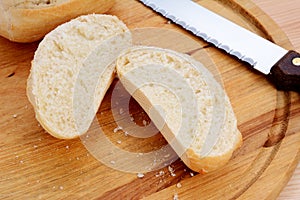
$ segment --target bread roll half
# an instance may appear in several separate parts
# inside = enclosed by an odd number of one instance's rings
[[[25,43],[26,42],[31,42],[36,41],[44,37],[49,32],[59,25],[79,16],[86,14],[99,13],[99,14],[107,12],[114,4],[115,0],[41,0],[2,0],[0,3],[0,35],[12,41]]]
[[[227,163],[232,156],[234,150],[235,150],[242,144],[242,137],[237,127],[237,121],[229,101],[229,99],[220,85],[206,68],[190,57],[173,51],[154,47],[137,46],[128,50],[120,56],[117,61],[117,72],[120,79],[125,88],[138,102],[160,130],[162,134],[188,167],[195,171],[202,172],[209,172],[218,169]]]
[[[87,131],[97,111],[102,100],[114,77],[115,71],[115,60],[121,51],[131,46],[131,35],[125,24],[116,17],[108,15],[93,14],[79,17],[58,27],[45,36],[35,53],[29,78],[27,84],[27,91],[28,97],[34,108],[37,119],[43,127],[52,135],[58,138],[67,139],[78,137]]]

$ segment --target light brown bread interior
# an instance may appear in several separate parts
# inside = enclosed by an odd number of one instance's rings
[[[37,119],[44,128],[52,135],[59,138],[68,139],[77,137],[85,133],[88,129],[95,115],[102,100],[114,77],[115,69],[115,60],[122,50],[128,48],[131,44],[131,35],[125,24],[116,17],[108,15],[93,14],[79,17],[58,27],[45,36],[35,53],[29,78],[27,84],[27,93],[30,101],[34,107]]]
[[[198,62],[194,60],[190,57],[173,51],[152,47],[144,47],[138,46],[132,48],[118,57],[117,64],[117,72],[120,79],[125,88],[129,91],[157,126],[160,127],[161,132],[187,166],[196,171],[201,172],[207,172],[215,170],[225,165],[231,157],[234,150],[238,148],[242,142],[242,137],[237,127],[237,121],[226,93],[208,70]],[[183,89],[184,81],[188,84],[188,88]],[[196,100],[196,107],[193,107],[192,98]],[[159,81],[154,77],[161,77]],[[188,90],[192,90],[192,94],[187,92]],[[156,110],[154,116],[152,109]],[[141,84],[144,80],[145,84]],[[155,70],[156,65],[158,70]]]
[[[210,172],[223,166],[229,161],[233,152],[242,144],[242,138],[237,126],[237,122],[228,97],[219,83],[215,80],[210,72],[200,63],[188,56],[174,51],[152,47],[139,46],[128,49],[131,45],[131,35],[125,24],[113,16],[96,14],[79,17],[58,27],[47,35],[40,44],[35,54],[30,75],[28,79],[27,88],[28,97],[35,110],[37,121],[52,135],[59,138],[68,139],[78,137],[87,131],[97,111],[102,100],[114,77],[116,65],[118,75],[125,88],[130,92],[148,114],[164,136],[188,167],[199,172]],[[146,84],[140,85],[145,80]],[[118,57],[117,62],[113,61]]]

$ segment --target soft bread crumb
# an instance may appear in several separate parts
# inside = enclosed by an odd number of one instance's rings
[[[173,197],[173,200],[179,200],[179,196],[176,192]]]
[[[174,177],[176,176],[175,171],[175,169],[173,167],[169,166],[168,167],[168,171],[169,171],[171,176]]]
[[[79,17],[58,27],[47,35],[40,44],[35,54],[27,86],[28,97],[33,105],[35,109],[37,119],[46,130],[55,137],[67,139],[74,138],[86,132],[93,119],[104,96],[111,83],[114,76],[115,70],[114,60],[121,51],[127,48],[131,45],[131,35],[126,25],[115,16],[94,14]]]
[[[117,61],[117,70],[118,76],[125,87],[134,97],[148,114],[153,122],[157,125],[163,121],[166,125],[161,131],[164,136],[188,167],[197,172],[209,172],[221,167],[228,162],[233,152],[241,143],[241,135],[237,128],[237,122],[228,98],[224,91],[219,84],[202,64],[185,55],[169,50],[153,47],[137,46],[130,49],[119,57]],[[184,80],[192,91],[197,103],[194,108],[191,104],[191,99],[186,98],[188,93],[175,93],[178,91],[186,91],[186,89],[182,89],[180,80]],[[161,112],[156,116],[149,115],[150,108],[153,109],[153,105],[159,105],[165,114],[161,116]],[[161,77],[161,80],[167,80],[162,84],[140,84],[144,81],[150,83],[156,77]],[[182,76],[174,79],[170,73],[175,71],[175,76]],[[215,127],[216,122],[220,123],[219,127],[215,130],[210,127]],[[182,123],[188,116],[191,119],[197,119],[197,121],[188,120]],[[190,105],[183,109],[181,104]],[[171,85],[165,86],[166,81]],[[183,132],[182,126],[186,127]],[[175,135],[176,141],[172,140]],[[157,70],[153,70],[156,66]],[[191,115],[196,112],[196,115]],[[216,135],[216,140],[214,134]]]
[[[109,162],[113,165],[117,164],[116,163],[116,162],[112,160],[112,161]]]
[[[124,129],[120,126],[116,127],[113,131],[115,133],[119,132],[117,131],[122,131]]]
[[[145,175],[142,173],[138,173],[137,176],[139,178],[143,178]]]

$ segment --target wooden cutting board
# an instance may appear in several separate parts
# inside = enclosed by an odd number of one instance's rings
[[[223,169],[204,175],[198,174],[191,171],[179,160],[167,167],[144,174],[144,178],[140,178],[135,174],[122,172],[106,166],[93,157],[87,150],[80,139],[70,140],[59,140],[52,137],[43,130],[35,119],[33,110],[26,97],[26,80],[29,73],[31,60],[39,42],[28,44],[17,44],[0,37],[0,131],[0,199],[159,199],[172,199],[177,196],[182,199],[275,199],[290,178],[300,158],[300,97],[298,93],[277,91],[261,74],[255,72],[244,64],[209,45],[173,24],[136,1],[130,0],[118,1],[109,14],[118,15],[131,29],[145,27],[160,27],[174,30],[193,39],[199,46],[195,51],[205,51],[219,71],[226,90],[229,96],[238,120],[238,126],[244,138],[243,146],[235,153],[231,161]],[[256,33],[288,49],[292,49],[290,42],[282,31],[272,20],[250,1],[242,0],[199,0],[197,2],[225,16]],[[119,82],[115,81],[106,96],[97,115],[97,119],[104,128],[105,133],[114,145],[134,152],[149,151],[166,143],[160,134],[144,140],[139,140],[123,134],[115,129],[119,121],[125,120],[117,106],[110,101]],[[130,99],[129,110],[133,121],[142,128],[150,123],[149,119],[134,100]],[[124,99],[126,92],[121,88],[117,88],[121,105],[127,106]],[[171,39],[170,47],[185,46]],[[120,113],[119,117],[112,117],[113,113]]]

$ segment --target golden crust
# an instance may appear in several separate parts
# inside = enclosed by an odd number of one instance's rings
[[[72,139],[78,137],[86,132],[85,128],[84,130],[79,130],[75,121],[72,117],[70,117],[72,124],[72,130],[67,131],[65,134],[60,132],[57,127],[49,122],[49,118],[44,116],[47,115],[41,107],[41,103],[44,99],[39,96],[40,95],[35,93],[35,88],[39,83],[37,78],[39,74],[35,65],[38,65],[38,62],[32,61],[32,68],[29,76],[27,82],[27,86],[26,90],[27,96],[34,109],[36,118],[40,124],[48,133],[57,138],[64,139]],[[95,102],[91,102],[95,107],[95,109],[99,107],[104,95],[110,86],[115,76],[115,62],[106,69],[105,74],[105,83],[101,84],[101,93],[94,94],[96,98]],[[122,32],[128,29],[126,26],[114,16],[106,15],[99,15],[99,17],[95,15],[87,15],[86,17],[92,16],[92,20],[93,19],[101,20],[102,19],[110,19],[115,23],[120,24],[121,33]],[[42,44],[40,44],[40,48],[47,48],[48,46],[49,36],[47,40],[46,37]],[[42,62],[40,58],[42,54],[37,50],[35,56],[35,60],[39,60],[39,62]],[[123,38],[127,40],[120,44],[125,45],[130,42],[126,36],[125,38]],[[95,50],[91,50],[86,54],[90,55],[91,52],[97,50],[103,50],[101,49],[95,48]],[[56,34],[57,32],[55,29],[51,34]],[[72,100],[69,100],[69,104],[73,103]],[[105,43],[105,37],[101,43]],[[99,42],[94,44],[99,46]],[[117,41],[115,45],[120,45]],[[72,109],[70,112],[72,116]],[[111,48],[109,45],[107,48]],[[83,60],[86,60],[86,56]],[[47,64],[45,67],[49,66]],[[95,19],[93,16],[96,16]],[[81,67],[85,65],[81,65]],[[83,19],[82,18],[77,19]],[[51,42],[51,36],[50,39]]]
[[[232,135],[235,139],[230,150],[227,149],[218,156],[205,155],[201,155],[192,148],[188,148],[184,154],[180,156],[182,160],[186,165],[188,167],[193,170],[197,172],[203,173],[207,173],[215,170],[220,168],[226,164],[231,158],[234,151],[239,148],[242,144],[242,136],[240,132],[237,128],[234,122],[229,129],[234,132]],[[136,90],[134,94],[134,98],[138,101],[147,113],[151,104],[151,103],[140,90]],[[123,73],[122,68],[122,63],[118,58],[117,63],[117,71],[120,79],[123,84],[127,90],[131,88],[130,85],[130,80],[126,79]],[[172,132],[169,128],[167,123],[161,131],[168,142],[173,138],[174,138],[174,134]],[[127,54],[133,52],[137,50],[151,49],[156,50],[156,48],[152,47],[139,47],[134,47],[126,51],[122,56],[121,54],[119,58]],[[235,118],[232,110],[229,103],[229,99],[225,99],[228,104],[225,109],[230,113],[228,117]],[[182,147],[179,140],[178,144],[173,147],[177,153],[176,148]],[[212,81],[211,85],[213,86],[214,84]],[[180,56],[182,54],[175,54]],[[154,120],[154,124],[156,119],[151,119]],[[192,62],[196,61],[190,60]],[[181,152],[180,150],[177,152]],[[186,58],[190,59],[189,57]]]
[[[215,170],[218,169],[228,163],[228,162],[231,158],[234,151],[241,147],[242,143],[243,143],[241,134],[240,134],[238,130],[237,129],[238,134],[237,135],[239,136],[235,145],[231,150],[227,152],[220,156],[212,156],[204,157],[200,158],[199,155],[196,154],[193,149],[188,149],[186,152],[185,156],[182,157],[183,162],[191,169],[194,171],[204,174]]]
[[[34,109],[35,113],[35,116],[38,121],[41,125],[48,133],[57,138],[62,139],[74,139],[72,138],[65,138],[58,134],[53,132],[53,130],[47,126],[39,116],[38,112],[36,108],[36,100],[32,92],[32,79],[31,74],[30,74],[27,80],[27,83],[26,94],[29,101],[32,105]]]
[[[44,7],[32,9],[16,8],[17,7],[11,8],[7,11],[10,14],[5,14],[3,11],[0,15],[0,35],[12,41],[17,42],[25,43],[29,42],[33,42],[41,39],[49,32],[59,25],[68,21],[81,15],[95,13],[104,13],[108,11],[113,5],[115,1],[113,0],[86,0],[82,4],[82,0],[73,0],[54,6]]]

